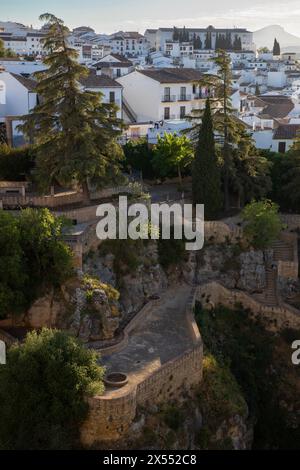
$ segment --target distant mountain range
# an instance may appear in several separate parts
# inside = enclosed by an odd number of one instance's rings
[[[282,27],[278,25],[271,25],[254,32],[254,42],[258,48],[265,46],[269,48],[273,48],[274,41],[275,37],[280,44],[282,51],[300,52],[300,37],[294,35],[289,33]]]

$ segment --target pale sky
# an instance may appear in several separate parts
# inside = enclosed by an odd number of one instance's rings
[[[246,27],[252,31],[271,24],[279,24],[291,33],[300,36],[300,0],[295,0],[0,0],[0,21],[17,21],[27,25],[40,26],[38,17],[41,13],[49,12],[64,19],[65,23],[71,28],[83,25],[92,27],[99,33],[111,33],[120,30],[136,30],[143,33],[146,28],[177,26],[206,27],[211,24],[217,27]]]

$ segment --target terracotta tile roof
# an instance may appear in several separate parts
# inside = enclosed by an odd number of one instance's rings
[[[122,88],[122,85],[121,85],[113,79],[105,75],[98,75],[96,74],[96,70],[91,69],[89,74],[87,77],[83,78],[80,79],[80,83],[86,88],[103,88],[107,87],[111,88],[115,87],[118,88]]]
[[[181,83],[192,82],[202,79],[203,73],[195,69],[185,68],[162,68],[160,69],[152,69],[138,70],[138,72],[152,79],[161,83]]]
[[[118,61],[112,62],[102,62],[100,61],[93,65],[100,68],[128,68],[133,66],[134,65],[130,62],[116,62]]]
[[[300,124],[288,124],[284,125],[279,125],[277,129],[275,130],[274,134],[273,139],[278,140],[293,140],[300,136]]]
[[[268,95],[264,96],[260,96],[258,99],[262,100],[266,104],[262,113],[268,115],[273,118],[283,118],[287,116],[294,108],[294,104],[291,99],[285,96],[281,95]]]

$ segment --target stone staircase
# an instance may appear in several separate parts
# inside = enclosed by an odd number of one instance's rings
[[[266,268],[266,287],[263,293],[254,295],[255,299],[261,303],[267,306],[274,307],[279,305],[279,300],[277,291],[277,287],[278,271],[276,263],[270,263]]]
[[[293,247],[292,244],[282,240],[276,240],[272,245],[273,254],[272,259],[268,261],[266,268],[266,287],[263,293],[255,295],[255,297],[258,301],[267,306],[274,307],[279,305],[280,303],[277,284],[278,280],[278,261],[293,261],[294,257]]]

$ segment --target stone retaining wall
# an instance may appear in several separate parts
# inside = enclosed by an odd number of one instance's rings
[[[241,304],[244,308],[249,309],[253,312],[254,315],[260,315],[265,320],[267,329],[271,331],[276,331],[288,328],[300,329],[300,311],[287,304],[283,303],[276,307],[272,307],[262,304],[253,297],[242,291],[228,289],[216,282],[212,282],[198,287],[196,297],[202,304],[205,307],[212,308],[220,304],[233,309],[237,304]]]
[[[120,439],[128,432],[136,415],[137,407],[163,403],[180,397],[183,392],[200,383],[202,379],[203,345],[200,334],[193,315],[194,304],[196,297],[196,292],[194,291],[187,303],[186,316],[191,332],[191,346],[184,354],[166,363],[148,376],[141,382],[133,386],[128,385],[123,389],[98,397],[88,399],[89,409],[88,417],[81,429],[81,441],[84,446],[90,446],[100,441],[111,441]],[[134,318],[135,324],[142,318]]]

